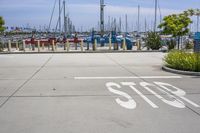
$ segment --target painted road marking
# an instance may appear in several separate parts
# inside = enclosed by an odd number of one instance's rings
[[[115,83],[110,82],[106,84],[107,87],[109,91],[113,93],[124,97],[128,99],[128,101],[123,101],[119,98],[115,99],[118,104],[123,107],[128,109],[132,109],[136,108],[136,103],[132,98],[131,96],[124,92],[117,90],[112,87],[114,87],[119,88],[117,89],[121,88],[121,86]]]
[[[174,86],[170,84],[159,82],[153,82],[158,85],[164,89],[179,97],[192,105],[196,107],[200,107],[200,106],[190,100],[183,96],[187,95],[186,94],[186,92],[185,92],[181,89]],[[172,91],[172,90],[166,87],[166,86],[171,87],[177,91]]]
[[[148,91],[154,95],[159,99],[165,103],[172,106],[179,108],[185,108],[185,107],[184,103],[172,95],[167,92],[163,90],[159,87],[153,84],[152,84],[145,82],[141,82],[140,85]],[[154,87],[158,90],[165,93],[163,94],[167,94],[168,97],[172,99],[172,101],[168,100],[164,98],[160,95],[156,93],[156,92],[151,89],[150,88],[150,87]]]
[[[138,90],[134,87],[136,84],[132,82],[122,82],[121,84],[125,86],[128,86],[132,89],[140,96],[148,103],[154,108],[158,108],[158,106],[156,105],[149,99],[145,96]]]
[[[121,76],[123,77],[74,77],[75,80],[96,80],[111,79],[179,79],[183,77],[179,76],[135,76],[125,77]]]
[[[186,106],[185,104],[181,99],[187,102],[193,106],[199,108],[200,106],[192,101],[188,99],[185,97],[186,93],[186,92],[170,84],[161,82],[156,82],[150,83],[144,82],[140,82],[140,86],[151,93],[160,100],[165,103],[171,106],[178,108],[185,108]],[[108,82],[107,84],[106,82],[106,87],[107,87],[109,91],[122,97],[124,97],[129,100],[127,101],[123,101],[119,98],[116,98],[115,101],[121,106],[127,109],[135,109],[137,105],[133,98],[128,94],[122,91],[116,90],[122,88],[122,86],[128,86],[133,90],[141,97],[150,105],[154,108],[160,108],[155,104],[138,90],[135,86],[136,84],[133,82],[122,82],[119,84],[112,82]],[[165,95],[171,99],[172,100],[168,100],[161,96],[151,89],[152,87],[165,94],[167,94]],[[170,88],[171,86],[173,89],[172,91]]]

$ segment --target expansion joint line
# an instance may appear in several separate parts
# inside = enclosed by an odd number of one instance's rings
[[[1,109],[10,99],[11,98],[22,88],[30,81],[34,78],[33,77],[41,71],[52,58],[53,56],[52,54],[51,58],[50,56],[46,62],[45,60],[45,63],[35,72],[20,86],[4,101],[0,106]]]

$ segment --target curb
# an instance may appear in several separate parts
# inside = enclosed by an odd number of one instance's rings
[[[155,52],[160,53],[158,52],[162,53],[164,52],[159,50],[147,51],[148,50],[142,51],[119,51],[109,50],[111,51],[107,50],[100,50],[98,51],[68,51],[70,52],[64,51],[57,51],[53,52],[53,51],[48,52],[50,51],[46,52],[22,52],[24,51],[18,52],[0,52],[0,56],[2,54],[75,54],[90,53],[149,53],[147,52],[151,53]]]
[[[165,71],[177,74],[187,75],[194,76],[200,76],[200,72],[199,72],[185,71],[173,69],[165,66],[162,66],[162,69]]]

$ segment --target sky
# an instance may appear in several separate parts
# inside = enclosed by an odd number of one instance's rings
[[[6,22],[6,26],[14,26],[25,27],[29,26],[38,28],[40,27],[42,28],[49,25],[51,14],[55,0],[0,0],[0,16],[3,16]],[[140,19],[141,30],[144,26],[144,21],[146,18],[148,28],[151,28],[153,26],[154,16],[154,0],[105,0],[105,23],[109,22],[108,21],[108,17],[113,18],[117,18],[117,22],[121,16],[123,28],[125,21],[125,13],[128,17],[128,26],[129,30],[133,30],[137,28],[137,8],[139,4],[141,8]],[[99,5],[99,0],[66,0],[67,7],[67,11],[77,29],[87,30],[93,27],[97,28],[100,14]],[[182,11],[186,10],[190,8],[200,8],[200,0],[158,0],[159,2],[160,11],[158,11],[158,23],[160,22],[160,18],[162,18],[167,15],[174,13],[178,13]],[[51,28],[55,28],[56,23],[58,18],[58,1],[56,7],[56,11],[54,14],[52,23]]]

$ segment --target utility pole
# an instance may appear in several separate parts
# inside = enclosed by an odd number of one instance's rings
[[[155,0],[155,14],[154,27],[154,32],[156,32],[157,26],[157,8],[158,4],[156,3],[159,1]]]

